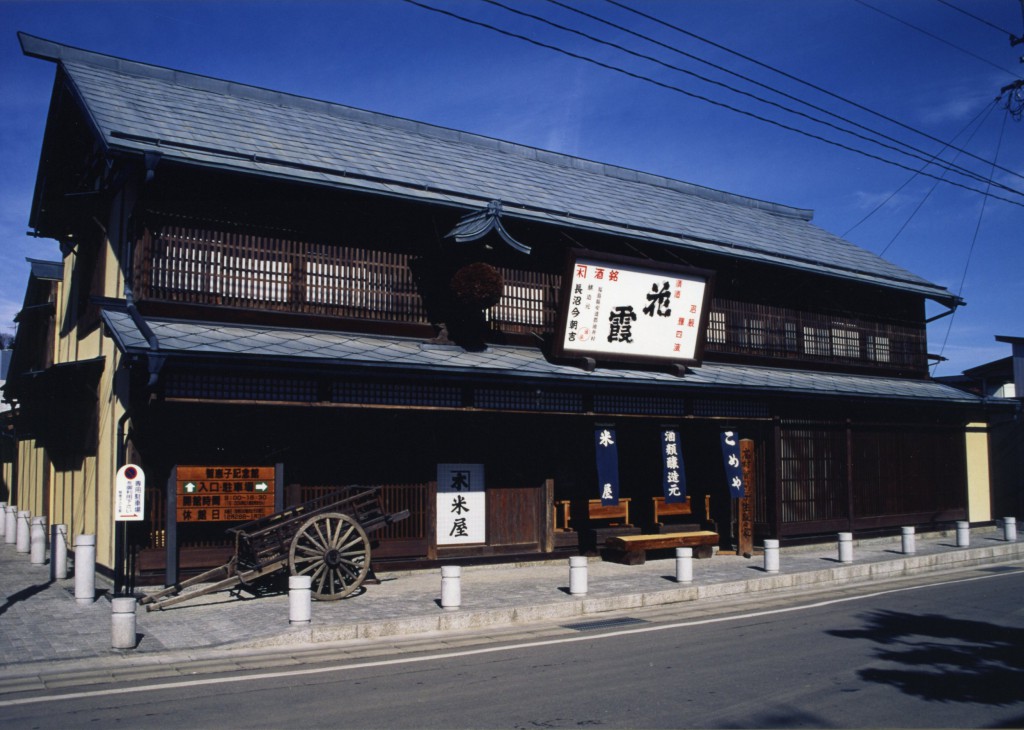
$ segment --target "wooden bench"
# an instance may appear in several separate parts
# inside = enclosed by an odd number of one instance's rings
[[[640,565],[645,563],[647,550],[668,549],[683,547],[690,547],[694,549],[694,555],[699,558],[709,558],[713,556],[713,548],[719,543],[719,535],[715,532],[703,530],[646,535],[625,535],[608,537],[606,541],[605,557],[611,561],[631,565]]]
[[[608,526],[620,526],[631,527],[629,516],[630,497],[623,497],[618,500],[618,504],[605,506],[599,499],[587,500],[587,517],[589,521],[607,521]],[[556,529],[567,531],[575,529],[572,523],[574,512],[572,500],[555,501]]]
[[[691,516],[694,514],[690,496],[686,497],[685,501],[668,503],[663,496],[652,497],[653,509],[653,520],[656,525],[661,525],[663,517],[686,516]],[[710,495],[705,495],[705,515],[709,509]]]
[[[565,500],[556,502],[556,526],[577,536],[579,549],[585,553],[593,553],[603,546],[607,538],[614,535],[628,535],[639,534],[641,530],[630,522],[630,498],[621,496],[616,505],[603,505],[600,499],[582,500]]]

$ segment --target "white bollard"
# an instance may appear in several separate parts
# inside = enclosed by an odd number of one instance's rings
[[[956,547],[968,547],[970,543],[970,523],[967,521],[956,521]]]
[[[764,539],[764,568],[765,572],[773,573],[778,572],[780,568],[779,549],[779,540],[775,539]]]
[[[74,593],[77,604],[92,604],[95,599],[95,572],[96,550],[96,535],[79,534],[75,542],[74,567]]]
[[[461,586],[460,582],[461,574],[461,566],[453,565],[446,565],[441,567],[441,607],[446,610],[457,610],[461,604]]]
[[[570,595],[585,595],[588,591],[588,558],[585,556],[572,556],[569,558],[570,574]]]
[[[289,598],[289,624],[307,624],[311,623],[312,603],[312,592],[311,587],[312,577],[308,575],[293,575],[288,578]]]
[[[111,643],[113,649],[133,649],[136,645],[136,614],[137,602],[134,597],[114,597],[111,602],[112,608]]]
[[[916,550],[915,541],[915,528],[912,526],[905,526],[901,528],[902,532],[901,539],[901,549],[903,554],[915,554]]]
[[[31,517],[30,532],[30,563],[34,565],[41,565],[45,564],[46,549],[46,517]]]
[[[680,583],[690,583],[693,579],[693,549],[689,547],[676,548],[676,581]]]
[[[67,578],[68,570],[67,531],[67,525],[63,524],[52,525],[51,564],[53,566],[52,577],[56,580],[62,580]]]
[[[1004,541],[1016,542],[1017,538],[1017,534],[1016,517],[1008,516],[1003,518]]]
[[[17,511],[16,534],[16,549],[18,553],[30,553],[30,521],[31,515],[30,511],[25,510]]]
[[[16,530],[17,510],[16,506],[8,505],[6,509],[5,520],[5,544],[16,544]]]
[[[6,537],[6,516],[7,502],[0,502],[0,537]]]
[[[853,556],[853,534],[849,532],[840,532],[838,535],[838,559],[840,563],[852,563],[854,559]]]

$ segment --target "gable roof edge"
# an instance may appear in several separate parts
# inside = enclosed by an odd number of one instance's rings
[[[715,201],[757,209],[776,215],[810,221],[814,218],[811,210],[740,195],[676,179],[478,134],[289,93],[117,57],[62,44],[19,31],[18,36],[24,55],[57,63],[77,62],[113,70],[121,73],[160,80],[194,89],[291,107],[303,108],[370,124],[389,126],[425,136],[474,145],[565,168],[582,170],[611,178],[647,184]]]

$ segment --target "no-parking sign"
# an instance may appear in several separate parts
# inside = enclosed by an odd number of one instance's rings
[[[132,464],[127,464],[118,471],[115,482],[115,521],[140,521],[144,520],[145,502],[145,475],[141,468]]]

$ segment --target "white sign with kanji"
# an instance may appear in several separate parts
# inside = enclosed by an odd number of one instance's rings
[[[561,339],[558,344],[563,355],[594,358],[600,360],[644,360],[653,359],[681,362],[699,362],[706,320],[708,285],[710,273],[695,269],[636,263],[629,260],[603,259],[577,256],[573,262],[563,294]]]
[[[483,464],[438,464],[438,473],[436,510],[437,518],[437,545],[443,546],[477,544],[486,543],[486,493]]]
[[[118,470],[115,481],[115,521],[140,521],[144,520],[145,504],[145,476],[141,468],[132,464],[127,464]]]

